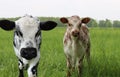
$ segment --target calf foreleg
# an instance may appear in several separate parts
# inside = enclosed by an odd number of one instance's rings
[[[29,68],[28,69],[28,77],[37,77],[37,71],[38,63],[34,64],[30,64]]]
[[[72,69],[71,63],[69,58],[67,58],[67,69],[68,67],[67,72],[67,77],[70,77],[71,75],[70,71],[71,73],[71,67]]]
[[[88,42],[86,52],[86,58],[89,66],[90,62],[90,42]]]
[[[80,58],[78,62],[78,77],[81,77],[82,69],[82,65],[84,56]]]
[[[24,75],[23,70],[24,66],[23,62],[19,59],[18,63],[19,69],[19,77],[24,77]]]

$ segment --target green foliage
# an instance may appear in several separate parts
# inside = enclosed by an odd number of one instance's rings
[[[104,20],[100,20],[99,23],[99,27],[105,27],[105,21]]]
[[[92,19],[91,20],[87,25],[89,27],[98,27],[98,24],[96,20]]]
[[[120,27],[120,21],[116,20],[114,21],[113,22],[113,27]]]
[[[113,27],[111,21],[108,19],[106,19],[105,23],[106,27]]]
[[[111,21],[107,19],[104,21],[105,20],[100,20],[99,23],[99,27],[113,27]]]
[[[119,44],[120,38],[120,29],[118,28],[90,28],[91,46],[91,62],[90,69],[88,69],[88,65],[86,61],[86,59],[84,59],[83,66],[84,64],[83,68],[82,77],[120,77],[120,51],[119,53],[120,47],[120,42]],[[57,28],[56,28],[48,32],[46,31],[42,31],[42,43],[40,53],[41,51],[41,56],[40,63],[38,69],[38,77],[66,77],[66,61],[65,56],[63,50],[63,46],[62,41],[65,30],[65,28],[59,28],[61,27]],[[5,31],[1,29],[0,30],[0,74],[1,72],[0,77],[17,77],[18,75],[18,66],[17,59],[14,52],[12,43],[13,37],[13,31]],[[77,77],[77,72],[74,72],[72,77]],[[27,77],[27,76],[28,75],[24,76]],[[26,71],[25,73],[27,73]]]

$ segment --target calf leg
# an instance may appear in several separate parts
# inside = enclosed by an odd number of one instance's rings
[[[36,64],[30,64],[29,68],[28,69],[28,77],[37,77],[37,71],[38,63]]]
[[[86,54],[86,58],[89,66],[90,62],[90,41],[87,45]]]
[[[81,77],[82,69],[82,64],[84,56],[83,57],[79,59],[78,64],[78,77]]]
[[[70,71],[74,72],[75,70],[76,62],[76,58],[74,57],[72,57],[71,62],[72,70]]]
[[[23,68],[22,71],[20,68],[19,71],[19,77],[24,77],[23,72]]]
[[[23,68],[23,62],[19,59],[18,63],[19,69],[19,77],[24,77]]]
[[[70,71],[71,71],[72,66],[71,65],[70,60],[71,59],[67,58],[67,69],[68,67],[67,73],[67,77],[70,77],[71,75]]]

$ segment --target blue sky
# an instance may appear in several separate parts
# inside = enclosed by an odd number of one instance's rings
[[[75,15],[79,15],[81,17],[89,17],[100,20],[101,19],[107,19],[116,20],[120,20],[120,0],[0,0],[0,18],[3,17],[16,17],[26,15],[24,14],[29,14],[35,16],[41,16],[50,17],[48,16],[57,17],[63,17]]]

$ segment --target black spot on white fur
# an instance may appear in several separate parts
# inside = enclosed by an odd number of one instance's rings
[[[32,70],[31,68],[32,74],[36,74],[37,76],[37,71],[38,63],[34,66],[33,66]]]
[[[14,33],[18,36],[23,38],[23,34],[19,26],[17,26],[15,32]]]

